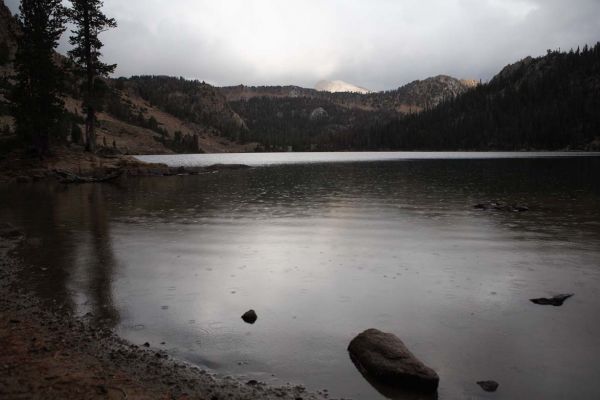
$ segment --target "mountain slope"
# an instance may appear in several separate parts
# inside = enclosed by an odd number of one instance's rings
[[[242,132],[247,129],[241,119],[231,108],[221,93],[210,85],[194,81],[163,77],[135,77],[129,79],[105,80],[101,109],[98,115],[98,140],[102,152],[120,152],[130,154],[156,154],[178,152],[236,152],[253,150],[256,144],[243,145],[235,142]],[[14,82],[14,69],[13,62],[17,46],[18,24],[8,8],[0,0],[0,153],[9,151],[16,143],[13,119],[10,115],[10,95]],[[75,77],[67,72],[65,78],[65,93],[63,98],[67,112],[64,119],[64,138],[67,142],[80,141],[78,131],[83,130],[83,115],[80,86]],[[56,60],[61,65],[66,65],[66,58],[56,53]]]
[[[545,56],[536,58],[529,57],[506,67],[488,83],[418,115],[399,118],[382,127],[373,128],[368,135],[377,146],[398,149],[430,149],[441,150],[464,149],[503,149],[507,150],[526,149],[580,149],[585,150],[600,149],[600,63],[600,42],[593,47],[566,53],[550,52]],[[357,147],[364,143],[365,138],[355,136],[353,142]]]

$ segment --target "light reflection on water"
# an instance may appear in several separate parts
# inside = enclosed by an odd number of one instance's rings
[[[345,348],[355,334],[372,327],[395,333],[441,376],[440,398],[487,398],[474,381],[492,379],[501,382],[495,398],[599,398],[597,360],[600,354],[600,188],[597,176],[600,158],[575,159],[448,160],[277,166],[188,177],[129,179],[114,185],[55,186],[47,185],[9,187],[0,201],[0,216],[27,227],[30,250],[23,255],[33,265],[26,275],[40,294],[115,327],[120,334],[139,344],[147,341],[178,356],[225,373],[277,383],[305,383],[312,389],[329,388],[331,395],[370,400],[379,396],[354,368]],[[527,214],[475,211],[472,204],[495,199],[527,204],[531,209]],[[561,292],[576,293],[562,308],[534,306],[527,299]],[[260,317],[255,325],[246,325],[239,317],[252,307]]]
[[[460,160],[499,159],[565,158],[600,156],[600,153],[582,152],[420,152],[416,151],[408,152],[399,152],[309,152],[287,153],[228,153],[164,155],[148,155],[136,156],[139,160],[150,163],[162,163],[174,167],[199,167],[217,164],[244,164],[250,166],[280,165],[318,163],[365,162],[425,160]]]

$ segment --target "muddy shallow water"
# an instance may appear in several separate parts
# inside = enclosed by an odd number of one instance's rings
[[[440,399],[467,398],[599,398],[600,304],[600,158],[445,159],[351,163],[281,165],[182,177],[125,179],[116,184],[69,186],[46,184],[1,187],[0,218],[24,227],[29,239],[23,255],[31,266],[23,278],[45,299],[63,303],[82,315],[87,313],[137,344],[148,342],[179,357],[227,374],[274,383],[302,383],[312,390],[327,388],[331,396],[373,400],[384,397],[359,374],[345,351],[350,339],[365,329],[376,328],[397,334],[416,355],[440,374]],[[521,213],[473,209],[474,203],[498,200],[528,205],[530,211]],[[560,293],[576,293],[562,307],[538,306],[528,300]],[[498,393],[486,394],[474,382],[491,379],[500,382]],[[254,326],[244,323],[239,316],[252,307],[259,316]]]

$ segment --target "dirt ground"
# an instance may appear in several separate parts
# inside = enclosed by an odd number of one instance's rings
[[[5,224],[0,226],[0,398],[4,400],[23,399],[203,399],[211,400],[226,399],[326,399],[328,394],[310,394],[301,386],[272,387],[257,381],[241,382],[231,377],[220,377],[196,367],[171,358],[161,351],[128,343],[114,335],[110,329],[94,326],[85,318],[76,318],[57,306],[43,305],[20,284],[17,272],[21,263],[10,253],[23,239],[21,233],[13,227]]]

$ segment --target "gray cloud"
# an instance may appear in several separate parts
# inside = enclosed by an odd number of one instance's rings
[[[314,0],[292,1],[270,0],[105,0],[105,12],[118,20],[119,28],[104,34],[106,61],[119,63],[116,75],[163,74],[195,78],[219,85],[249,84],[253,85],[292,84],[311,87],[320,79],[340,79],[375,90],[392,89],[413,80],[439,74],[487,80],[507,64],[529,55],[542,55],[549,49],[566,49],[600,40],[600,0]],[[18,1],[8,0],[7,4],[16,12]],[[68,49],[65,38],[61,51]]]

